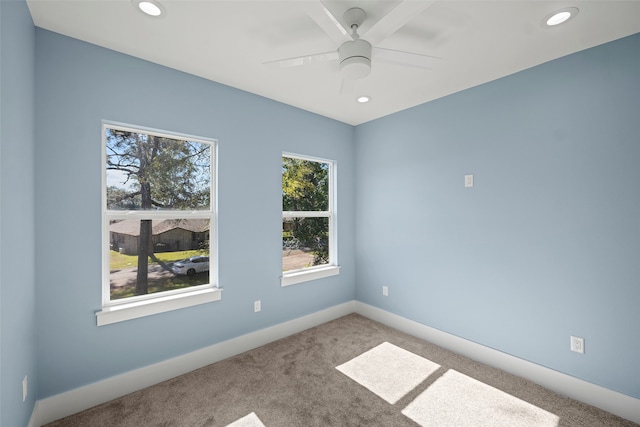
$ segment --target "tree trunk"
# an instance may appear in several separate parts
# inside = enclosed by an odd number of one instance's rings
[[[136,284],[135,295],[144,295],[148,293],[148,264],[149,250],[152,233],[152,220],[140,220],[140,232],[138,246],[138,263]]]
[[[135,295],[144,295],[148,293],[148,258],[152,251],[152,220],[141,220],[138,247],[138,266]],[[142,208],[145,210],[149,210],[152,204],[151,199],[151,188],[149,182],[143,182],[141,185],[141,196]]]

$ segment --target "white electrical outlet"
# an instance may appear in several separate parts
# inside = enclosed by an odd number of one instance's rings
[[[261,311],[261,301],[259,300],[255,301],[254,302],[254,312],[256,312],[256,313]]]
[[[383,296],[388,296],[388,286],[383,286],[382,288],[382,292]]]
[[[468,188],[473,187],[474,183],[474,177],[471,173],[470,175],[465,175],[464,178],[464,187]]]
[[[25,402],[27,398],[28,392],[28,380],[26,374],[22,382],[22,390],[23,402]]]
[[[584,338],[572,336],[570,338],[570,347],[571,351],[579,353],[584,353]]]

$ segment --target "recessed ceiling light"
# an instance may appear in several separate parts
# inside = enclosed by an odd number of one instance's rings
[[[557,11],[549,15],[547,15],[543,21],[543,24],[548,27],[553,27],[566,22],[571,19],[575,17],[579,13],[579,9],[574,7],[569,7]]]
[[[361,96],[356,99],[358,103],[366,103],[370,101],[370,97],[366,96]]]
[[[164,9],[161,4],[154,0],[133,0],[133,3],[137,9],[145,14],[154,17],[158,17],[164,14]]]

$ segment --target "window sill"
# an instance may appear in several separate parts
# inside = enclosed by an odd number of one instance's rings
[[[220,300],[221,296],[222,290],[218,288],[212,288],[198,291],[178,294],[125,304],[104,307],[101,311],[96,312],[97,322],[97,326],[101,326],[147,316]]]
[[[331,276],[338,275],[340,270],[340,266],[331,265],[333,266],[328,266],[311,269],[298,270],[290,272],[284,273],[281,279],[281,286],[283,287],[305,282],[322,278]]]

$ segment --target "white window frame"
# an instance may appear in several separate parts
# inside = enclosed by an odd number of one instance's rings
[[[328,264],[287,271],[282,273],[281,280],[281,286],[284,287],[339,274],[340,268],[338,264],[336,198],[335,200],[337,168],[335,161],[316,157],[284,152],[281,157],[287,157],[302,160],[324,163],[329,164],[328,178],[329,176],[328,195],[328,211],[282,211],[282,219],[289,218],[313,218],[324,217],[328,218],[329,224],[328,238],[329,256],[329,260]]]
[[[177,133],[103,120],[102,125],[102,285],[102,309],[96,312],[97,325],[101,326],[220,300],[222,290],[218,288],[217,261],[218,248],[217,241],[217,187],[216,182],[217,160],[217,140],[203,137]],[[184,210],[158,211],[123,211],[107,210],[106,185],[106,128],[146,134],[175,139],[193,141],[210,145],[211,183],[211,201],[209,210],[188,211]],[[110,240],[109,225],[111,220],[122,219],[145,219],[158,220],[176,218],[209,219],[209,248],[210,256],[209,284],[125,298],[112,301],[110,297]]]

